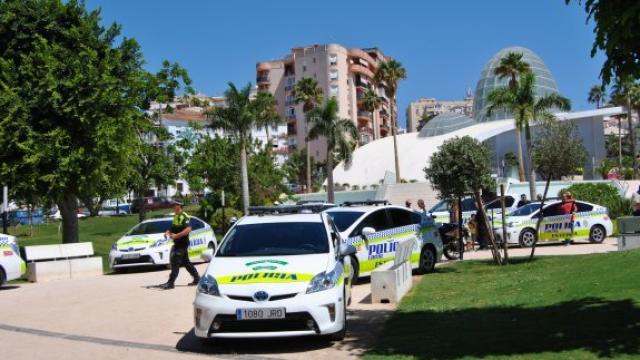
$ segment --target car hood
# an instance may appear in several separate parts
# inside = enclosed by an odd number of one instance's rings
[[[144,249],[150,246],[159,240],[164,240],[164,234],[160,233],[158,234],[140,235],[124,236],[116,242],[116,246],[118,250],[125,249],[127,250],[131,248],[138,249]]]
[[[214,257],[209,265],[206,274],[212,276],[217,280],[221,293],[225,294],[246,295],[251,295],[256,291],[270,289],[272,294],[297,293],[305,290],[310,280],[319,273],[326,271],[331,262],[329,254],[315,254],[309,255],[258,257]]]

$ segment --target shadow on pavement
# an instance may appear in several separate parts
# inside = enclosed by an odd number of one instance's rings
[[[583,299],[534,308],[526,308],[517,306],[476,308],[440,312],[434,311],[408,311],[395,313],[386,326],[385,331],[368,353],[372,355],[388,355],[413,357],[417,359],[451,359],[465,357],[512,356],[581,350],[590,352],[596,356],[612,358],[640,353],[640,307],[632,300],[607,300],[596,298]]]
[[[3,286],[0,286],[0,291],[4,291],[15,290],[20,288],[20,286],[14,285],[7,285]]]

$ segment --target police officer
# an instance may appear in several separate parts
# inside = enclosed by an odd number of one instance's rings
[[[170,258],[171,270],[168,282],[159,286],[163,289],[173,289],[175,281],[178,275],[180,267],[183,265],[193,278],[192,282],[187,285],[194,286],[198,284],[200,278],[198,272],[190,261],[188,256],[189,234],[192,229],[190,225],[190,218],[182,209],[183,204],[179,201],[174,201],[174,215],[171,228],[166,231],[165,236],[173,240],[173,245],[170,254]]]

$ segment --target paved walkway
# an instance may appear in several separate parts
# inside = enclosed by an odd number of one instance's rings
[[[537,246],[535,252],[535,256],[564,255],[573,255],[599,253],[604,253],[613,251],[617,251],[617,238],[608,238],[601,244],[594,244],[587,242],[575,242],[568,246],[557,243],[544,243]],[[487,250],[477,251],[466,251],[464,254],[464,260],[488,259],[492,259],[491,251]],[[513,246],[508,249],[509,257],[528,257],[531,252],[531,248],[522,248],[518,246]]]

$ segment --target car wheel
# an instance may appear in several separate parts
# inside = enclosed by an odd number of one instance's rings
[[[357,284],[358,279],[359,275],[359,264],[357,259],[354,255],[349,258],[351,259],[352,275],[351,281],[351,285],[353,285]]]
[[[346,289],[343,289],[343,326],[341,330],[330,335],[331,342],[332,341],[341,341],[345,339],[347,327],[346,310],[346,305],[347,301],[346,296]]]
[[[6,275],[3,269],[0,266],[0,287],[4,285],[6,283],[7,279]]]
[[[524,230],[520,234],[519,238],[519,242],[522,247],[531,247],[536,243],[537,239],[535,232],[533,229],[528,228]]]
[[[419,269],[421,273],[430,273],[434,271],[436,262],[436,255],[434,249],[430,246],[425,246],[422,250],[420,256],[419,265]]]
[[[605,240],[606,236],[606,231],[603,226],[599,225],[596,225],[590,228],[589,241],[593,243],[601,243]]]

